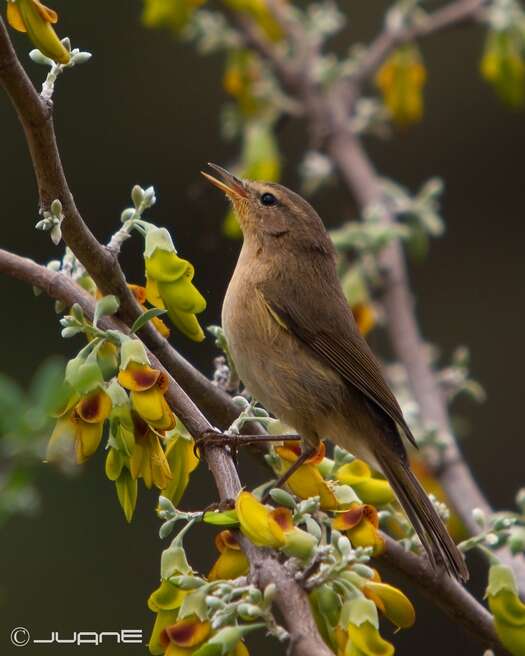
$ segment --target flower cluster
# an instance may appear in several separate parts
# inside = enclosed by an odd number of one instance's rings
[[[137,499],[138,479],[142,479],[147,488],[155,486],[166,496],[178,503],[187,485],[190,474],[198,463],[193,453],[193,441],[176,418],[165,399],[169,381],[166,374],[151,366],[143,345],[140,340],[112,331],[105,333],[97,328],[96,321],[101,314],[114,312],[119,305],[113,297],[105,297],[97,301],[95,324],[87,323],[80,308],[74,305],[71,314],[62,319],[63,335],[67,337],[82,332],[86,333],[90,341],[66,367],[62,396],[54,412],[57,421],[47,447],[47,461],[83,463],[96,452],[102,439],[105,424],[109,426],[105,470],[108,478],[115,482],[118,498],[127,520],[131,522]]]
[[[284,490],[274,488],[270,493],[276,506],[264,504],[254,493],[244,490],[237,496],[233,510],[220,512],[186,513],[179,511],[165,498],[159,500],[159,515],[165,520],[160,533],[164,537],[179,519],[189,522],[163,553],[161,560],[161,584],[147,602],[156,616],[149,647],[152,654],[179,654],[183,648],[198,656],[215,653],[245,653],[242,638],[248,631],[263,628],[279,639],[287,638],[286,631],[277,625],[271,611],[272,590],[262,592],[245,582],[250,566],[242,547],[246,539],[256,546],[271,548],[293,559],[297,569],[296,576],[308,592],[313,613],[323,639],[338,656],[363,653],[380,656],[393,654],[394,648],[379,633],[379,616],[383,615],[398,629],[411,627],[415,620],[415,611],[410,601],[399,589],[382,581],[378,573],[367,564],[371,555],[377,552],[377,511],[372,506],[355,502],[348,504],[348,510],[335,513],[335,518],[320,510],[320,497],[298,500]],[[188,563],[181,538],[197,520],[216,525],[229,525],[215,536],[215,543],[220,554],[206,577],[194,572]],[[335,468],[346,479],[353,477],[359,485],[370,481],[372,494],[385,499],[391,498],[384,489],[378,492],[374,482],[380,482],[357,460]],[[356,463],[350,471],[345,465]],[[305,466],[316,467],[312,461]]]

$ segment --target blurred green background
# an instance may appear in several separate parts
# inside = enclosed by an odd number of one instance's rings
[[[432,246],[428,260],[412,267],[412,279],[425,337],[442,348],[445,358],[459,344],[471,347],[474,374],[488,391],[488,402],[481,407],[467,402],[460,409],[471,430],[462,447],[477,479],[496,508],[511,506],[516,489],[524,483],[525,442],[523,438],[524,297],[523,156],[525,129],[524,115],[505,109],[479,77],[478,69],[484,35],[481,28],[468,28],[433,37],[421,45],[430,77],[425,91],[426,109],[424,122],[388,141],[369,140],[368,146],[379,172],[413,189],[435,174],[445,179],[444,211],[447,234]],[[132,184],[155,185],[158,201],[151,218],[171,229],[180,252],[197,266],[196,282],[208,299],[208,310],[201,317],[205,325],[219,322],[221,301],[240,245],[221,237],[220,227],[226,207],[223,198],[200,178],[199,171],[209,160],[228,165],[234,160],[238,146],[220,139],[219,115],[224,96],[221,86],[223,63],[221,56],[204,58],[166,32],[148,31],[140,25],[141,1],[74,3],[56,0],[52,4],[61,13],[60,34],[72,36],[73,45],[94,53],[92,61],[60,78],[55,96],[57,133],[69,182],[84,218],[103,242],[118,227],[121,210],[128,205]],[[38,467],[38,485],[42,499],[40,512],[33,518],[13,518],[0,532],[0,654],[15,653],[8,636],[14,626],[26,626],[35,637],[45,637],[51,631],[142,629],[147,637],[153,619],[145,601],[158,582],[160,549],[154,508],[157,494],[142,491],[133,525],[126,525],[112,486],[104,477],[102,451],[71,479],[43,464]],[[13,110],[4,94],[0,94],[1,246],[44,262],[60,255],[47,236],[32,229],[37,218],[37,196],[26,146]],[[21,284],[2,277],[1,370],[26,385],[38,364],[50,354],[72,355],[75,344],[61,340],[52,304]],[[480,646],[413,593],[419,615],[415,628],[396,637],[399,653],[480,654]],[[379,29],[386,2],[343,3],[350,13],[349,29],[337,37],[335,47],[346,48],[350,42],[369,38]],[[313,200],[329,227],[353,216],[355,207],[339,188],[332,186]],[[304,125],[288,124],[282,132],[285,185],[297,186],[296,166],[305,142]],[[174,333],[173,344],[209,375],[215,350],[211,337],[197,346]],[[214,484],[205,466],[201,466],[184,501],[187,507],[200,508],[215,498]],[[210,530],[196,529],[187,541],[194,565],[206,569],[215,557]],[[131,281],[142,282],[139,239],[127,243],[122,260]],[[45,71],[28,59],[28,42],[22,35],[12,34],[20,57],[38,86]],[[144,646],[98,647],[100,651],[145,653]],[[241,461],[243,481],[259,481],[251,464]],[[261,655],[276,645],[259,641],[254,649]],[[50,655],[60,648],[40,646],[37,652]],[[472,587],[481,591],[484,582],[480,579]]]

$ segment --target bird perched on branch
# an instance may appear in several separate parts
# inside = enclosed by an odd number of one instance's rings
[[[293,466],[294,470],[316,450],[321,439],[326,438],[362,458],[383,472],[418,535],[432,565],[444,569],[452,576],[463,581],[467,580],[468,572],[463,558],[427,495],[410,468],[403,437],[415,445],[413,436],[372,352],[359,332],[337,277],[334,248],[319,215],[302,197],[279,184],[242,180],[217,165],[211,164],[219,178],[204,173],[206,178],[225,193],[232,203],[243,233],[243,246],[223,303],[222,321],[230,352],[238,372],[248,391],[269,410],[300,433],[304,441],[302,454]]]

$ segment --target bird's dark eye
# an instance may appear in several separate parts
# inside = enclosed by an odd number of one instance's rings
[[[261,194],[260,200],[263,205],[268,206],[276,205],[278,201],[276,197],[272,194],[268,192]]]

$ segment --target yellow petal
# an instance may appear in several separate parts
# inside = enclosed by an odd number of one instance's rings
[[[205,339],[205,335],[195,315],[191,313],[182,312],[173,307],[168,310],[168,315],[171,321],[180,332],[193,341],[200,342]]]
[[[160,636],[161,636],[166,626],[173,624],[177,621],[179,611],[178,608],[173,610],[162,610],[158,611],[148,644],[148,649],[153,656],[162,656],[165,652],[166,648],[161,642]]]
[[[277,524],[274,519],[272,527],[270,529],[270,510],[256,499],[250,492],[242,491],[237,498],[235,506],[241,527],[241,531],[257,546],[266,546],[276,548],[284,546],[285,542],[284,533],[280,532]]]
[[[81,417],[82,420],[88,423],[99,423],[105,421],[111,412],[112,405],[110,397],[102,390],[99,388],[94,391],[82,397],[81,401],[77,405],[75,409],[77,414]]]
[[[36,47],[45,55],[62,64],[67,64],[70,60],[70,53],[61,42],[51,25],[57,20],[56,12],[47,8],[37,0],[19,0],[17,2],[22,20],[26,28],[28,36]]]
[[[58,16],[57,12],[51,9],[40,2],[40,0],[31,0],[37,9],[43,19],[50,23],[55,24],[58,22]]]
[[[208,574],[208,580],[211,581],[222,579],[229,580],[248,574],[249,570],[249,563],[244,553],[239,550],[225,549],[216,561]]]
[[[373,601],[381,612],[395,625],[399,628],[409,628],[415,623],[415,610],[409,599],[398,589],[386,583],[370,581],[366,583],[363,589],[364,594]]]
[[[165,639],[181,647],[195,647],[204,641],[211,634],[211,628],[209,622],[203,622],[195,617],[189,617],[181,620],[172,625],[165,628],[161,641]]]
[[[145,436],[137,436],[135,447],[130,459],[130,470],[133,478],[142,478],[146,487],[150,488],[154,484],[160,489],[166,488],[171,478],[171,474],[165,454],[160,444],[158,436],[148,430]]]
[[[75,460],[75,454],[74,449],[76,433],[76,423],[72,421],[71,413],[58,419],[56,423],[51,436],[47,445],[46,460],[50,462],[67,465],[72,464]]]
[[[27,30],[19,10],[18,5],[14,2],[7,2],[7,18],[9,25],[18,31],[23,33],[27,32]]]
[[[138,413],[143,420],[153,427],[159,430],[171,430],[176,425],[176,420],[174,415],[166,401],[162,392],[158,385],[156,385],[149,389],[144,391],[131,392],[131,401],[133,409]]]
[[[133,479],[128,469],[124,467],[115,482],[118,499],[127,521],[131,522],[136,505],[137,497],[137,481]]]
[[[160,371],[134,361],[131,361],[128,365],[125,370],[120,371],[118,375],[118,382],[128,390],[141,392],[149,389],[153,387],[157,381],[160,375]]]
[[[394,648],[392,644],[383,639],[376,628],[370,622],[366,621],[359,626],[351,624],[348,627],[348,641],[345,651],[345,656],[393,656],[394,652]]]
[[[173,308],[181,312],[193,313],[197,314],[203,311],[206,307],[206,302],[204,298],[192,283],[187,272],[182,277],[173,282],[158,282],[158,290],[165,305],[168,309]]]
[[[187,593],[176,586],[167,580],[162,580],[158,588],[153,592],[151,594],[147,602],[150,609],[155,612],[179,609]]]
[[[184,493],[189,482],[190,474],[198,464],[199,460],[194,453],[194,441],[178,436],[171,440],[166,451],[166,457],[172,474],[172,478],[168,486],[162,490],[162,495],[171,500],[174,505],[177,506]]]
[[[75,443],[75,448],[77,463],[81,464],[84,462],[95,452],[99,445],[103,434],[103,422],[99,423],[89,423],[84,421],[79,417],[74,417],[77,427],[77,433]]]
[[[133,284],[128,284],[128,288],[132,293],[135,298],[139,304],[143,306],[146,300],[146,291],[145,287],[139,285]]]
[[[152,279],[158,282],[172,282],[183,276],[187,269],[192,266],[189,262],[180,258],[176,253],[157,248],[150,257],[145,257],[145,266],[148,279]]]
[[[156,280],[150,277],[147,277],[146,290],[146,297],[148,302],[152,305],[165,310],[165,306],[159,293],[157,284]]]
[[[321,509],[325,510],[329,510],[337,508],[337,499],[318,469],[315,465],[305,464],[300,467],[291,475],[286,484],[295,495],[303,499],[306,499],[315,496],[320,496],[320,501]]]

